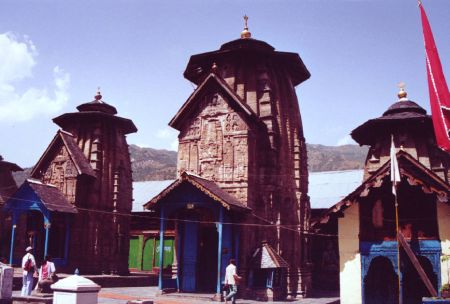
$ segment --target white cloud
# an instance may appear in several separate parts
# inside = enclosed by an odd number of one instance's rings
[[[167,127],[165,127],[165,128],[157,130],[156,135],[156,137],[160,139],[160,145],[167,149],[177,151],[178,149],[178,131],[174,129]]]
[[[339,146],[343,145],[347,145],[351,144],[353,145],[357,144],[351,137],[350,135],[347,135],[342,138],[338,140],[337,145]]]
[[[172,139],[177,137],[178,133],[179,132],[171,128],[167,127],[163,129],[159,129],[156,134],[156,137],[162,139]]]
[[[178,139],[174,139],[176,140],[172,141],[170,148],[170,150],[177,151],[178,151],[178,146],[179,142]]]
[[[17,83],[27,78],[33,78],[32,70],[36,63],[36,58],[38,54],[35,46],[31,40],[25,36],[20,38],[10,33],[0,34],[0,121],[24,121],[29,120],[38,115],[47,115],[56,113],[61,110],[68,100],[68,89],[70,82],[70,75],[57,66],[53,70],[53,80],[52,89],[30,87],[20,91],[16,89]]]

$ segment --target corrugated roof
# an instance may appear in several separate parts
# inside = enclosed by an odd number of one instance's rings
[[[363,181],[364,170],[348,170],[344,171],[315,172],[309,173],[309,185],[308,194],[310,197],[311,208],[328,208],[342,199],[360,185]]]
[[[347,170],[343,171],[315,172],[309,174],[309,193],[311,204],[311,208],[328,208],[345,197],[349,193],[351,192],[361,184],[363,180],[363,170]],[[132,211],[144,211],[143,205],[162,191],[176,180],[165,180],[163,181],[155,181],[133,182],[133,206]]]
[[[153,181],[133,182],[133,199],[132,212],[140,212],[145,211],[143,205],[162,191],[176,180],[164,180],[162,181]]]

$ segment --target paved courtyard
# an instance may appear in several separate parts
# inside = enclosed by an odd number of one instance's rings
[[[153,300],[155,304],[177,304],[190,302],[190,304],[201,303],[211,303],[211,301],[204,299],[198,299],[191,295],[185,297],[183,298],[180,294],[176,297],[169,295],[157,296],[157,287],[120,287],[118,288],[102,288],[99,295],[99,304],[104,303],[123,304],[130,300],[147,299]],[[339,298],[335,297],[325,296],[326,297],[302,299],[297,301],[285,302],[273,302],[278,304],[285,303],[314,304],[319,304],[338,303]],[[271,303],[269,302],[261,302],[250,300],[238,299],[236,303],[241,304],[266,303]]]

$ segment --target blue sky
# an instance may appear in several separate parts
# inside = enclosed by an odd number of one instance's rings
[[[58,129],[51,119],[63,113],[75,111],[75,106],[93,99],[97,86],[101,87],[103,99],[117,108],[121,116],[131,118],[139,129],[138,133],[128,136],[128,142],[148,147],[174,149],[177,133],[166,125],[195,88],[182,74],[191,55],[218,49],[222,43],[238,38],[243,26],[242,15],[248,14],[250,30],[254,38],[266,41],[279,51],[298,52],[313,76],[297,88],[304,129],[307,142],[331,145],[348,142],[348,134],[356,127],[368,119],[380,116],[390,104],[396,101],[397,82],[404,81],[410,98],[429,110],[429,104],[422,34],[419,11],[416,0],[323,0],[171,1],[148,0],[100,1],[1,0],[0,5],[0,136],[3,144],[0,153],[7,159],[25,167],[34,165]],[[450,0],[423,0],[435,36],[445,73],[450,79]]]

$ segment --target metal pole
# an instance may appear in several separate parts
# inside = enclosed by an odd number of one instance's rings
[[[400,256],[400,252],[399,233],[399,224],[398,205],[397,194],[394,194],[395,200],[395,209],[396,223],[396,227],[397,247],[397,260],[398,266],[397,264],[398,278],[398,290],[399,304],[402,304],[402,294],[401,289],[402,291],[401,284],[401,271]]]
[[[220,295],[221,293],[221,281],[222,251],[222,241],[223,221],[223,207],[220,207],[219,214],[219,220],[217,229],[218,231],[218,256],[217,263],[218,261],[217,284],[216,293]]]
[[[14,242],[15,236],[16,223],[17,219],[16,212],[13,212],[12,217],[12,225],[11,236],[10,251],[10,255],[9,264],[12,265],[13,263]]]
[[[50,213],[48,216],[44,216],[44,224],[46,232],[45,237],[44,253],[44,257],[46,256],[48,251],[49,235],[50,225],[51,227],[50,220]]]
[[[164,220],[165,222],[164,215],[164,209],[165,208],[161,207],[161,211],[160,230],[160,249],[159,256],[160,266],[159,275],[158,286],[159,290],[162,290],[163,288],[163,262],[164,240]]]

